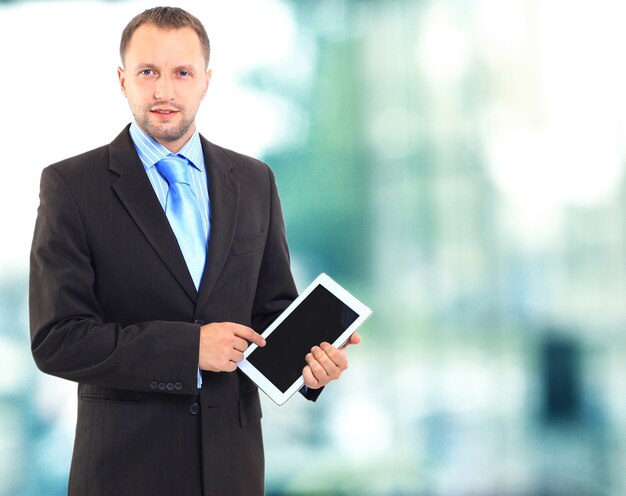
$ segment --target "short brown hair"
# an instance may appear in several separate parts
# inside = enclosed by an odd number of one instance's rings
[[[210,42],[206,31],[199,19],[182,9],[175,7],[156,7],[144,11],[133,18],[127,25],[122,34],[120,45],[120,54],[123,65],[125,62],[125,54],[130,40],[136,29],[145,24],[153,24],[162,29],[178,29],[188,27],[192,28],[196,33],[200,41],[207,69],[209,64],[210,52]]]

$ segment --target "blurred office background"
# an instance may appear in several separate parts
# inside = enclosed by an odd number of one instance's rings
[[[301,288],[324,270],[372,306],[375,314],[362,330],[363,345],[350,350],[350,370],[313,405],[296,396],[280,408],[264,400],[268,495],[559,496],[616,496],[626,494],[626,63],[626,4],[618,0],[212,0],[168,3],[185,7],[205,22],[213,45],[211,90],[198,115],[200,131],[212,141],[265,159],[277,173],[297,281]],[[30,357],[27,316],[28,252],[36,210],[40,171],[45,165],[112,140],[131,117],[116,81],[118,38],[128,19],[155,3],[140,1],[0,1],[2,175],[0,273],[0,496],[57,496],[65,494],[75,415],[75,385],[38,373]]]

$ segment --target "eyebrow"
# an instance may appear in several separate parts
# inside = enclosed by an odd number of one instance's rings
[[[198,72],[196,68],[192,65],[186,64],[188,65],[182,65],[175,68],[175,71],[184,71],[191,72],[195,73]]]
[[[183,64],[174,68],[174,71],[179,71],[184,70],[184,71],[196,73],[197,72],[201,72],[203,71],[198,71],[196,67],[190,64]],[[145,69],[152,69],[156,70],[159,68],[155,65],[150,63],[139,63],[134,66],[134,70]]]
[[[133,68],[133,70],[137,70],[141,68],[142,69],[147,68],[152,69],[156,69],[156,67],[154,64],[146,63],[137,63]]]

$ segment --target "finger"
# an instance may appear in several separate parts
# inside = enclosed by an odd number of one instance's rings
[[[224,372],[232,372],[236,370],[237,368],[237,364],[233,361],[232,360],[227,363],[226,363],[223,369]]]
[[[360,335],[356,332],[350,336],[348,340],[340,349],[343,349],[350,345],[356,345],[360,343],[361,339]]]
[[[328,343],[324,342],[317,348],[323,352],[315,357],[331,372],[334,370],[333,366],[339,369],[340,372],[347,369],[348,364],[347,355],[344,350],[338,349]],[[332,366],[326,361],[329,360]],[[326,360],[322,354],[322,353],[326,356]]]
[[[208,370],[214,372],[231,372],[237,369],[237,365],[234,361],[230,359],[230,356],[226,356],[218,358],[212,361],[211,367],[203,370]]]
[[[303,375],[305,385],[310,388],[315,389],[319,388],[320,386],[319,381],[315,378],[309,365],[308,365],[303,368],[302,376]]]
[[[235,334],[240,337],[245,339],[250,342],[257,344],[259,346],[265,346],[265,339],[251,328],[239,324],[235,324],[234,330]]]
[[[234,350],[230,353],[229,359],[233,362],[239,362],[243,360],[244,358],[244,353],[240,351]]]
[[[325,353],[318,348],[316,346],[311,353],[307,354],[306,360],[315,378],[321,383],[326,384],[332,376],[333,368],[337,368],[332,363],[328,357],[325,357]]]
[[[245,339],[242,339],[238,337],[235,337],[235,340],[233,344],[233,349],[239,352],[243,352],[248,348],[249,344]]]

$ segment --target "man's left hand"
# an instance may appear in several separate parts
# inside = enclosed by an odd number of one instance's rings
[[[361,340],[360,336],[356,332],[350,336],[346,344],[339,349],[325,342],[318,346],[315,346],[306,356],[307,365],[303,369],[304,382],[307,387],[313,389],[318,389],[339,378],[342,372],[346,370],[348,366],[347,355],[345,351],[345,346],[359,344]]]

